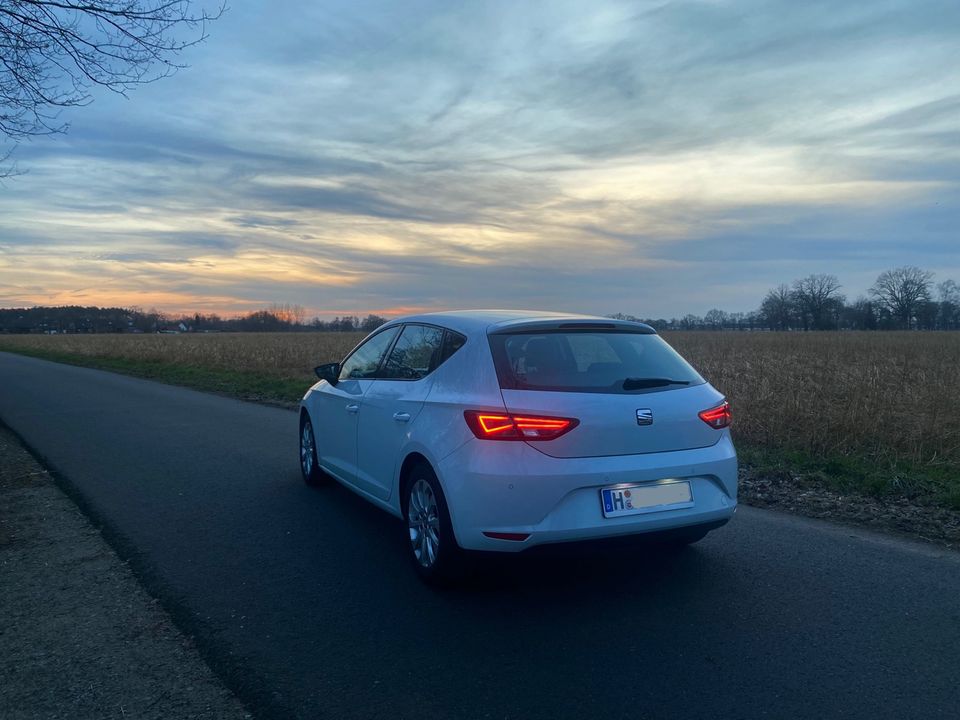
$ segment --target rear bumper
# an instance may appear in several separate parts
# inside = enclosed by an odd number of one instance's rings
[[[550,458],[524,442],[469,441],[435,468],[446,495],[458,543],[466,549],[516,552],[540,545],[666,531],[690,526],[723,524],[734,514],[737,503],[737,457],[727,430],[716,444],[709,448],[637,455],[590,458]],[[693,496],[693,506],[608,519],[603,516],[600,498],[601,487],[626,483],[650,483],[667,479],[689,480]],[[526,534],[525,541],[505,540],[487,537],[484,532]]]

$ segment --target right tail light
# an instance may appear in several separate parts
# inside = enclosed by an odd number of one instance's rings
[[[700,419],[715,429],[721,429],[730,426],[732,422],[732,415],[730,405],[728,401],[724,400],[720,405],[701,411],[699,414]]]

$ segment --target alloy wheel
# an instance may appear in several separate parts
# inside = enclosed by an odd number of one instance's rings
[[[308,420],[303,423],[301,434],[300,453],[301,467],[305,477],[310,477],[314,469],[315,455],[315,445],[311,422]]]
[[[418,563],[425,568],[430,568],[436,563],[440,544],[440,526],[438,504],[432,488],[426,480],[421,478],[416,480],[411,487],[408,501],[407,516],[411,548]]]

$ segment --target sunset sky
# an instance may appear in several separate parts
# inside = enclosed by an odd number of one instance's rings
[[[259,2],[231,0],[228,14],[211,26],[209,41],[183,56],[190,68],[123,98],[99,91],[92,105],[68,113],[69,134],[21,143],[14,156],[23,174],[0,185],[0,305],[98,304],[235,314],[279,302],[302,304],[312,316],[470,307],[518,307],[662,317],[755,309],[768,288],[817,271],[835,273],[851,299],[866,291],[881,270],[912,263],[960,282],[960,1],[847,3],[786,0],[727,2]]]

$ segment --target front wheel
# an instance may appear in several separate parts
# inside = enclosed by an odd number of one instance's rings
[[[415,570],[424,581],[433,584],[441,584],[456,578],[462,568],[463,553],[456,541],[446,501],[439,483],[431,468],[424,463],[414,467],[406,484],[403,513],[406,524],[408,548]]]
[[[318,464],[317,458],[315,437],[311,421],[305,413],[301,418],[300,431],[300,467],[303,479],[307,485],[314,486],[322,483],[324,475]]]

